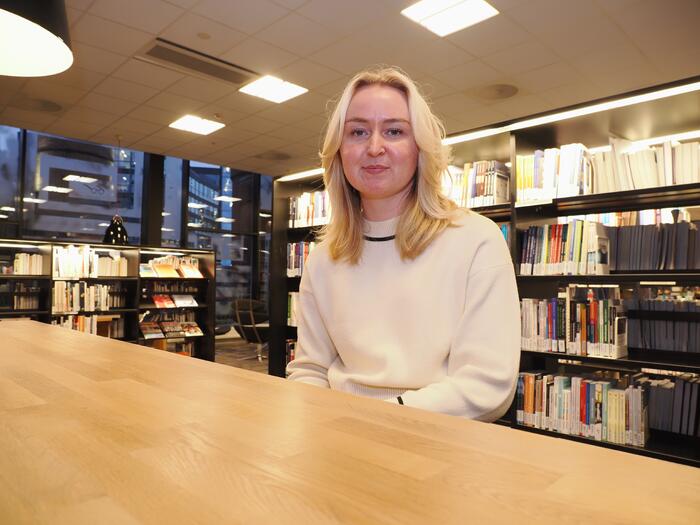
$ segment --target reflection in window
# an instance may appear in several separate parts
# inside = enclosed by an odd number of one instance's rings
[[[18,192],[18,176],[20,160],[20,145],[21,129],[7,126],[0,126],[0,237],[17,237],[18,202],[17,198]]]
[[[270,176],[260,175],[260,197],[258,227],[259,232],[258,243],[258,268],[259,290],[259,299],[269,304],[269,292],[270,254],[272,223],[272,190],[273,182]]]
[[[184,161],[181,159],[173,157],[164,157],[164,189],[162,219],[161,230],[161,246],[176,247],[180,246],[181,232],[181,209],[183,169]]]
[[[44,238],[71,239],[93,242],[101,242],[112,217],[117,214],[123,218],[131,245],[140,243],[141,217],[141,204],[144,156],[142,152],[109,146],[77,141],[33,132],[27,132],[27,152],[25,173],[24,206],[24,235],[29,238]]]

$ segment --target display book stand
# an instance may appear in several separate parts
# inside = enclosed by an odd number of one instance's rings
[[[513,260],[519,261],[521,248],[517,232],[534,223],[555,222],[557,217],[623,211],[700,206],[700,184],[696,183],[553,199],[547,202],[516,206],[517,155],[530,155],[536,150],[578,142],[590,148],[607,145],[611,136],[635,141],[700,129],[700,93],[696,91],[641,103],[505,132],[453,145],[454,165],[481,160],[495,160],[511,163],[510,203],[475,210],[498,223],[509,225],[508,241]],[[287,359],[287,341],[296,339],[296,328],[287,324],[288,292],[298,291],[300,277],[287,277],[287,243],[314,240],[317,227],[289,228],[289,199],[302,193],[324,189],[321,175],[312,178],[274,183],[270,321],[271,328],[269,373],[284,378]],[[629,349],[627,357],[616,359],[521,351],[520,371],[524,372],[536,370],[551,373],[582,373],[600,370],[649,373],[662,372],[700,374],[700,353]],[[648,272],[613,272],[609,275],[517,275],[520,297],[543,298],[557,297],[557,291],[569,284],[618,284],[633,288],[643,282],[675,283],[679,286],[700,286],[700,271],[660,271]],[[700,439],[652,429],[645,447],[623,445],[519,425],[516,420],[515,400],[510,411],[496,423],[518,429],[687,464],[700,466]],[[637,94],[699,81],[695,78],[632,93]],[[687,318],[700,314],[664,312],[661,316]],[[631,95],[627,94],[564,109],[573,109]],[[506,126],[508,122],[493,127]]]
[[[194,357],[214,361],[215,258],[213,252],[198,250],[119,246],[81,243],[11,240],[0,240],[0,284],[0,319],[27,318],[46,323],[72,325],[86,331],[132,343],[174,351],[184,347]],[[85,273],[60,271],[57,267],[56,251],[69,246],[77,248],[88,246],[100,257],[108,258],[113,253],[124,259],[121,269],[100,267],[99,276],[84,277]],[[155,258],[169,255],[197,258],[202,278],[144,276],[140,275],[139,266]],[[169,316],[184,316],[197,323],[201,330],[201,335],[183,337],[165,337],[161,339],[146,339],[140,328],[140,320],[167,319]],[[181,291],[193,297],[197,305],[171,307],[167,308],[157,306],[152,299],[153,294],[170,295]],[[14,272],[16,254],[40,255],[33,265],[18,268],[23,273]],[[54,295],[57,290],[61,296],[68,295],[69,300],[57,304]],[[98,289],[104,286],[102,300],[108,303],[100,302]],[[31,264],[31,257],[25,257],[21,264]],[[75,296],[64,292],[66,288],[75,290]]]

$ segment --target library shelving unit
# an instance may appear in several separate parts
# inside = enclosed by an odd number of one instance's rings
[[[497,160],[511,163],[510,204],[475,210],[509,227],[508,242],[514,262],[521,260],[517,231],[532,225],[556,222],[559,217],[665,208],[700,208],[700,183],[684,184],[557,198],[531,204],[516,203],[517,178],[522,177],[517,168],[518,155],[532,155],[536,149],[555,148],[572,143],[580,143],[589,148],[605,147],[612,137],[638,141],[700,130],[700,90],[689,91],[658,98],[643,96],[663,89],[674,88],[700,81],[700,76],[672,83],[494,125],[492,134],[481,128],[465,134],[476,138],[453,143],[453,163],[458,165],[479,160]],[[274,181],[273,232],[271,267],[271,320],[270,373],[283,377],[286,360],[286,340],[296,336],[295,328],[287,326],[287,293],[298,290],[300,278],[286,278],[286,243],[314,239],[314,228],[288,229],[289,199],[303,192],[323,189],[322,178],[289,181]],[[653,374],[660,372],[700,374],[700,347],[691,353],[629,348],[627,357],[616,359],[527,351],[521,351],[520,371],[542,371],[553,374],[568,372],[583,373],[599,370]],[[612,272],[608,275],[516,275],[520,298],[549,298],[557,296],[557,290],[568,284],[619,284],[629,289],[645,284],[661,283],[682,286],[700,286],[700,269],[681,271]],[[496,423],[524,431],[534,432],[700,467],[700,438],[651,429],[645,447],[616,444],[517,424],[515,402],[507,414]],[[700,321],[698,313],[667,312],[639,313],[656,319]],[[598,111],[573,111],[624,99],[636,97],[635,103],[610,105]],[[691,214],[691,220],[700,220],[700,215]],[[567,118],[552,118],[561,112]],[[700,174],[694,174],[694,180],[700,180]]]
[[[47,323],[67,324],[95,317],[96,334],[142,345],[151,345],[153,340],[145,341],[139,329],[139,320],[158,310],[148,300],[156,282],[165,288],[189,286],[196,298],[197,306],[168,309],[173,313],[193,312],[193,319],[203,331],[203,336],[182,338],[193,342],[193,357],[214,361],[214,328],[215,268],[213,252],[198,250],[157,248],[137,246],[118,246],[70,242],[0,239],[0,319],[27,318]],[[59,268],[58,253],[70,246],[77,248],[87,246],[100,257],[108,258],[113,255],[124,260],[121,271],[101,271],[99,276],[83,276],[69,270]],[[139,264],[162,255],[187,256],[197,258],[203,278],[149,278],[139,276]],[[85,289],[107,284],[110,306],[103,309],[85,306]],[[76,285],[83,288],[78,293],[81,297],[79,304],[54,304],[54,297]],[[19,253],[23,258],[22,265],[34,255],[42,256],[36,265],[16,267],[16,258]],[[167,340],[166,344],[178,342]]]

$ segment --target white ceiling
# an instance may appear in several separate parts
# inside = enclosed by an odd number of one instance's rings
[[[118,144],[141,150],[278,175],[317,166],[318,146],[329,100],[336,96],[352,74],[365,67],[380,63],[400,66],[421,83],[450,133],[700,74],[700,0],[489,0],[500,12],[499,16],[441,39],[399,14],[416,0],[66,0],[76,61],[64,74],[38,79],[0,78],[0,123],[108,144]],[[239,93],[233,86],[140,62],[131,58],[157,36],[263,74],[273,74],[308,88],[309,93],[279,105]],[[218,113],[227,126],[206,138],[166,127],[188,111],[210,119]],[[519,94],[501,102],[478,97],[479,88],[495,83],[515,84]],[[54,101],[63,108],[58,112],[31,111],[17,107],[25,97]],[[291,156],[283,161],[264,160],[278,152]]]

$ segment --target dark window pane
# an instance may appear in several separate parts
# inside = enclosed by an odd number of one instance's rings
[[[161,242],[162,246],[171,246],[176,247],[180,245],[181,229],[181,206],[182,192],[183,160],[175,157],[165,157],[164,162],[164,190],[161,235]]]
[[[117,214],[123,218],[130,244],[140,244],[141,206],[144,154],[136,151],[74,140],[32,132],[27,132],[27,153],[25,174],[24,215],[24,235],[29,238],[45,238],[70,239],[93,242],[101,242],[105,230],[113,216]]]
[[[0,126],[0,237],[17,237],[17,232],[18,192],[20,153],[20,145],[21,129],[7,126]]]

